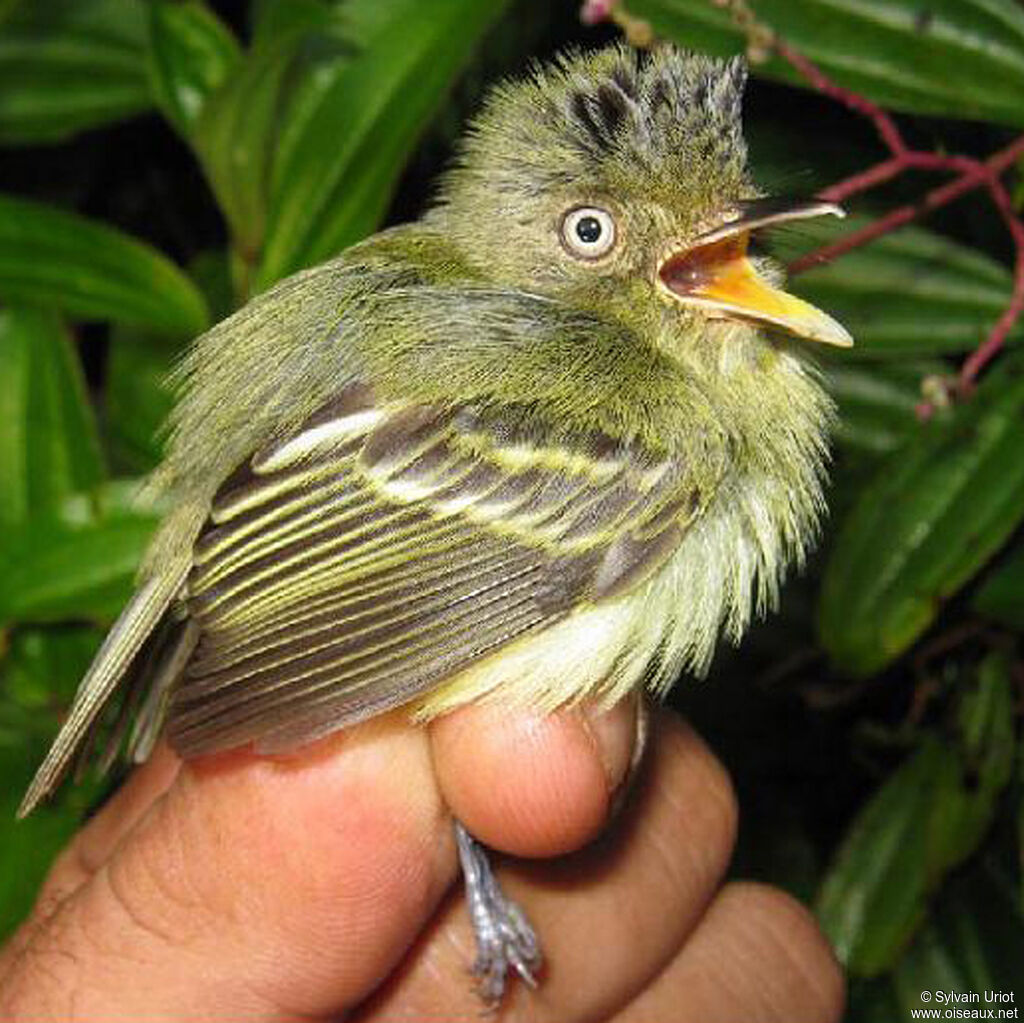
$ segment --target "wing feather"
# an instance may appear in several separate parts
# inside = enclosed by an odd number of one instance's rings
[[[258,688],[259,680],[275,674],[275,670],[287,669],[289,678],[298,679],[302,665],[321,658],[322,653],[342,649],[361,650],[371,648],[375,636],[398,631],[405,632],[472,598],[482,599],[500,587],[505,595],[513,592],[516,582],[538,571],[538,566],[529,564],[514,571],[467,573],[456,580],[445,578],[433,580],[427,584],[393,589],[386,603],[372,598],[313,614],[265,639],[261,648],[242,651],[236,647],[228,657],[217,656],[213,672],[202,665],[202,656],[190,666],[190,674],[202,678],[192,689],[196,696],[209,692],[221,691],[243,682],[248,692]]]
[[[371,390],[361,386],[355,398],[343,395],[290,436],[276,439],[230,476],[214,499],[188,581],[187,610],[199,629],[199,642],[170,701],[169,734],[178,751],[190,756],[252,742],[261,750],[282,749],[415,698],[516,638],[559,621],[579,606],[623,591],[668,558],[699,505],[684,464],[602,436],[556,437],[534,423],[511,422],[479,410],[374,404]]]

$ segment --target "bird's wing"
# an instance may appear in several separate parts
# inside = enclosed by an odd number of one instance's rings
[[[560,437],[527,416],[467,406],[447,410],[427,405],[378,405],[368,387],[352,386],[293,433],[260,450],[221,486],[197,545],[188,584],[188,609],[201,638],[171,701],[168,720],[171,742],[183,755],[195,755],[253,742],[262,751],[282,750],[411,700],[519,636],[548,626],[578,607],[621,594],[666,559],[704,503],[681,462],[599,435]]]

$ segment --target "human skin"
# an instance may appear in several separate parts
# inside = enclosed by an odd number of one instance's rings
[[[538,991],[513,983],[500,1017],[507,1020],[714,1023],[831,1023],[843,1014],[843,975],[808,911],[782,891],[760,884],[723,881],[735,840],[738,808],[726,772],[693,730],[668,711],[655,712],[646,759],[620,812],[611,812],[629,771],[635,732],[632,706],[601,714],[577,711],[539,718],[493,706],[473,706],[416,729],[395,715],[341,732],[286,759],[236,753],[183,764],[163,747],[82,830],[55,863],[29,919],[0,953],[0,1018],[7,1023],[139,1020],[305,1023],[320,1020],[479,1020],[481,1007],[466,970],[474,946],[458,891],[451,813],[490,847],[522,857],[499,870],[507,892],[523,906],[542,938],[547,962]]]

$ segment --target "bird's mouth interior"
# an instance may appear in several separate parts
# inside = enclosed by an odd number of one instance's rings
[[[760,275],[747,255],[751,231],[768,225],[829,213],[842,216],[842,211],[832,204],[819,202],[780,204],[778,200],[762,200],[748,204],[740,216],[700,237],[686,249],[672,253],[662,262],[658,270],[659,281],[676,302],[699,309],[711,318],[750,321],[806,339],[843,347],[852,345],[852,337],[837,321],[809,303],[776,287]]]

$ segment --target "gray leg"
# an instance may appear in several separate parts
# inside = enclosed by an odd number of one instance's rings
[[[543,961],[536,935],[521,908],[504,895],[491,869],[484,847],[473,838],[460,822],[455,821],[454,825],[468,908],[477,948],[477,956],[471,971],[478,977],[481,997],[490,1007],[498,1004],[503,996],[508,972],[513,968],[530,987],[536,987],[535,974]]]

